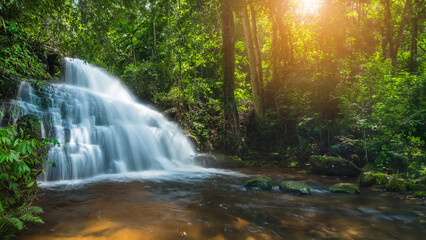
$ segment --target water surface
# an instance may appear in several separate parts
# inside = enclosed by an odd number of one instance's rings
[[[38,204],[44,208],[45,212],[42,216],[45,221],[44,225],[35,225],[27,232],[21,235],[20,239],[193,239],[365,239],[423,239],[426,234],[425,224],[420,221],[425,220],[426,207],[423,201],[405,199],[386,193],[362,188],[360,195],[332,194],[328,190],[331,185],[337,182],[356,182],[353,178],[322,177],[298,172],[286,169],[262,170],[241,169],[236,171],[192,169],[169,172],[156,171],[121,175],[104,175],[90,180],[46,183],[42,187]],[[244,181],[257,176],[270,176],[276,185],[284,180],[299,180],[310,185],[313,191],[312,196],[298,196],[285,194],[280,191],[258,191],[245,189],[242,185]]]

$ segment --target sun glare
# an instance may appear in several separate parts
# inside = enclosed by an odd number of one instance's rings
[[[322,2],[322,0],[301,0],[300,6],[304,11],[309,12],[313,12],[317,11],[320,6]]]

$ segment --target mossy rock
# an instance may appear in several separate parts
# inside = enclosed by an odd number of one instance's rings
[[[282,181],[279,186],[282,191],[292,193],[299,194],[309,194],[311,193],[311,189],[310,188],[307,184],[301,182],[291,181]]]
[[[21,129],[24,136],[20,136],[21,138],[27,136],[31,139],[34,139],[41,140],[41,121],[37,116],[28,114],[22,117],[17,120],[17,125],[18,133],[21,134]]]
[[[388,182],[385,186],[386,191],[396,192],[405,193],[408,191],[408,188],[405,180],[403,179],[397,178],[393,178],[388,181]]]
[[[264,190],[271,190],[272,188],[272,182],[271,178],[267,177],[259,177],[261,178],[257,178],[249,180],[245,182],[244,186],[248,188],[256,188]]]
[[[359,187],[357,185],[349,183],[336,183],[338,184],[334,184],[330,189],[331,192],[338,193],[360,193]]]
[[[362,187],[370,187],[376,185],[383,185],[387,184],[389,176],[387,174],[383,173],[367,172],[362,172],[364,173],[360,174],[358,181],[359,181],[359,185]]]
[[[342,158],[338,157],[326,156],[314,155],[309,158],[313,173],[335,176],[358,176],[361,172],[359,168],[352,162]]]

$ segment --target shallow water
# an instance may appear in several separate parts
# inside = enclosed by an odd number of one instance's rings
[[[360,195],[332,194],[327,189],[336,182],[356,182],[353,178],[322,177],[298,172],[286,169],[262,170],[241,169],[236,171],[192,169],[172,172],[147,172],[122,175],[104,175],[90,180],[49,183],[42,185],[38,205],[43,207],[45,212],[42,216],[46,224],[33,225],[29,231],[19,236],[19,239],[207,239],[402,239],[424,239],[426,232],[426,225],[420,221],[426,219],[426,205],[420,200],[407,200],[385,193],[362,188]],[[244,181],[257,176],[270,176],[275,185],[284,180],[300,180],[311,186],[313,192],[311,196],[297,196],[285,194],[280,191],[258,191],[245,189],[242,185]]]

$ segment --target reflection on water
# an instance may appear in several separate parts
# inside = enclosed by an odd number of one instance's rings
[[[328,192],[329,186],[340,181],[352,182],[356,179],[319,177],[286,170],[251,170],[243,169],[236,172],[223,172],[219,170],[200,170],[147,174],[149,173],[122,176],[114,175],[77,184],[51,184],[43,186],[38,204],[44,208],[44,225],[35,225],[27,232],[18,237],[22,239],[92,239],[96,240],[105,239],[398,239],[422,239],[426,232],[424,223],[426,206],[418,200],[403,200],[384,193],[363,189],[359,195],[332,194]],[[244,181],[259,175],[270,176],[275,184],[288,179],[304,181],[313,188],[312,196],[297,196],[285,194],[279,191],[272,192],[248,190],[241,186]]]

